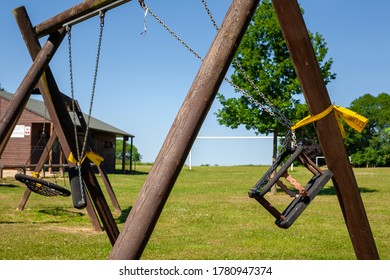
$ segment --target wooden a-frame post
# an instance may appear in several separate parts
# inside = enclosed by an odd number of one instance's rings
[[[332,113],[326,117],[317,122],[315,126],[318,138],[328,167],[333,173],[333,182],[336,189],[338,198],[356,255],[357,259],[379,259],[379,257],[373,236],[352,168],[350,164],[341,133],[335,115]],[[320,113],[332,105],[310,40],[300,8],[296,0],[272,0],[273,4],[297,74],[310,112],[313,115]]]
[[[233,0],[219,31],[213,42],[181,107],[142,189],[110,254],[110,259],[139,259],[150,237],[165,204],[192,146],[212,104],[233,57],[260,0]]]

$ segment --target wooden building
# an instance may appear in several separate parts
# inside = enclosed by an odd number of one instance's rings
[[[30,98],[20,118],[0,159],[0,166],[26,166],[33,165],[37,163],[44,149],[50,149],[46,144],[51,134],[53,127],[48,113],[43,102],[36,99]],[[125,143],[129,138],[132,144],[134,136],[128,133],[95,118],[91,117],[90,124],[90,134],[93,140],[94,151],[103,157],[106,172],[111,173],[115,172],[115,147],[117,138],[122,138]],[[50,164],[59,164],[66,163],[66,159],[61,150],[60,145],[57,140],[50,151]],[[0,91],[0,119],[2,119],[9,106],[10,101],[13,97],[13,94],[4,91]],[[126,168],[122,165],[122,169]]]

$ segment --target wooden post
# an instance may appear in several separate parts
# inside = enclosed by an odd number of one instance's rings
[[[315,124],[317,135],[329,169],[334,173],[333,182],[337,192],[338,198],[356,255],[358,259],[379,259],[379,257],[373,236],[359,191],[355,177],[346,152],[343,139],[341,135],[335,115],[332,113]],[[323,111],[329,107],[331,103],[308,33],[298,4],[296,0],[273,0],[273,4],[284,36],[286,41],[307,103],[311,114],[314,115]]]
[[[259,0],[233,0],[221,27],[204,60],[181,108],[178,113],[166,139],[144,185],[110,254],[110,259],[139,259],[149,239],[176,180],[209,110],[244,33],[258,4]]]
[[[127,3],[132,0],[87,0],[53,17],[39,24],[34,28],[36,35],[40,38],[51,33],[61,29],[63,25],[77,19],[80,19],[80,22],[88,19],[93,16],[97,14],[96,11],[103,8],[106,10],[112,9],[120,5]]]
[[[129,170],[130,174],[133,173],[133,145],[134,137],[132,137],[134,136],[130,137],[130,155]]]
[[[128,138],[127,136],[123,136],[122,145],[122,173],[125,174],[125,168],[126,152],[126,145]],[[130,159],[131,161],[131,158]]]
[[[65,35],[64,29],[62,31],[54,33],[50,36],[44,47],[40,50],[28,72],[18,88],[3,118],[0,123],[0,156],[3,153],[11,134],[17,123],[26,105],[33,90],[57,49],[61,43]]]
[[[48,168],[49,173],[50,173],[54,172],[51,165],[52,165],[53,161],[53,153],[52,146],[54,143],[54,142],[50,145],[49,158],[49,170]],[[52,122],[50,122],[50,137],[52,137],[53,133],[54,127]]]

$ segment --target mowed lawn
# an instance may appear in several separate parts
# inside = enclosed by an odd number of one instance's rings
[[[239,259],[290,260],[356,259],[335,191],[330,181],[294,224],[288,230],[278,228],[274,223],[274,218],[259,204],[247,195],[248,191],[268,168],[260,166],[236,166],[232,167],[212,166],[201,166],[190,169],[184,167],[176,183],[142,257],[144,259],[190,259],[211,260]],[[112,247],[105,233],[94,231],[86,211],[73,208],[71,197],[45,197],[35,194],[31,195],[23,212],[15,209],[26,187],[12,178],[3,178],[0,185],[0,259],[82,259],[86,260],[107,259]],[[354,170],[381,259],[390,259],[390,168],[363,168]],[[150,166],[137,166],[137,175],[108,175],[122,209],[122,213],[113,213],[120,230],[123,226],[126,218],[146,178]],[[281,210],[285,208],[291,199],[282,192],[266,195],[274,206]],[[291,173],[299,182],[306,183],[311,175],[303,167],[296,167]],[[57,184],[70,188],[68,181],[57,177]],[[106,196],[110,207],[112,201]]]

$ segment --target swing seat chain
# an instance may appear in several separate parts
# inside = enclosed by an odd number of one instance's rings
[[[70,78],[71,98],[71,109],[73,113],[73,122],[76,152],[74,156],[76,160],[76,171],[78,174],[78,184],[72,182],[74,180],[71,180],[71,186],[74,194],[76,194],[73,198],[75,207],[80,209],[84,207],[86,202],[85,198],[84,187],[82,176],[81,167],[84,156],[86,153],[87,146],[87,142],[89,134],[90,124],[96,88],[100,59],[102,41],[103,37],[103,33],[105,22],[105,11],[101,10],[99,13],[100,19],[100,27],[98,40],[96,57],[94,71],[91,94],[88,114],[86,123],[85,128],[83,139],[80,150],[80,145],[78,137],[77,121],[77,117],[78,107],[76,110],[76,105],[74,85],[73,70],[72,43],[71,26],[66,26],[68,38],[69,71]],[[82,126],[82,123],[79,124]],[[77,203],[74,202],[77,200]]]

